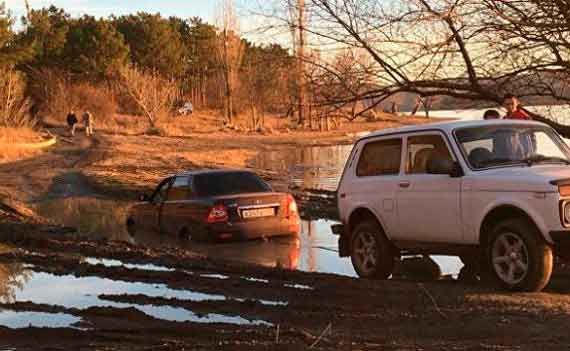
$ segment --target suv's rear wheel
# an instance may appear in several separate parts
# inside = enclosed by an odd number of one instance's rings
[[[357,225],[352,233],[351,248],[351,261],[357,273],[360,277],[367,278],[386,279],[392,274],[395,262],[395,254],[390,243],[384,235],[380,227],[373,221],[366,221]]]
[[[552,248],[544,241],[531,223],[523,218],[503,220],[494,227],[487,250],[487,256],[491,271],[496,280],[503,286],[510,290],[535,292],[543,289],[549,281],[552,272],[553,262]]]

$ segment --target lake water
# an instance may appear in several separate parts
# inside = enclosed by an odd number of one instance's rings
[[[482,119],[485,111],[489,109],[496,109],[502,116],[507,112],[501,107],[479,109],[451,110],[436,110],[430,111],[430,115],[436,118],[455,118],[463,120],[475,120]],[[552,106],[525,106],[525,108],[532,112],[536,113],[562,124],[570,124],[570,105],[556,105]],[[420,110],[416,115],[419,117],[425,116],[424,110]]]

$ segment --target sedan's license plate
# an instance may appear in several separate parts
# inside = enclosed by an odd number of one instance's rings
[[[243,210],[242,213],[242,217],[245,218],[252,218],[267,217],[274,216],[275,212],[273,208],[263,208],[261,209],[257,209]]]

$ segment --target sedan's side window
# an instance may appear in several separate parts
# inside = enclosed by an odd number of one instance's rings
[[[167,179],[169,180],[163,182],[157,189],[153,195],[152,202],[152,203],[157,204],[159,204],[165,201],[167,201],[168,195],[168,191],[171,181],[171,179]]]
[[[442,136],[440,135],[421,135],[417,136],[412,136],[408,137],[407,148],[407,158],[406,173],[411,174],[427,174],[427,166],[430,161],[435,159],[448,160],[452,160],[451,154]]]
[[[357,166],[356,173],[358,177],[382,176],[399,174],[400,170],[402,153],[402,139],[400,138],[368,142],[365,146],[361,153]]]
[[[189,177],[185,176],[180,177],[176,177],[173,182],[170,190],[168,196],[168,201],[173,201],[188,200],[190,194]]]

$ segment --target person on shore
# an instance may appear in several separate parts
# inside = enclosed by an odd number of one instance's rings
[[[87,110],[83,115],[82,120],[83,118],[83,124],[84,122],[86,136],[92,136],[93,134],[93,125],[94,123],[92,114]]]
[[[76,115],[72,109],[68,114],[67,117],[67,122],[70,132],[71,137],[75,136],[75,131],[78,120]]]
[[[493,109],[489,109],[484,112],[483,119],[486,120],[501,119],[500,113],[497,110]]]
[[[523,110],[517,97],[511,94],[507,94],[504,98],[503,103],[504,106],[507,111],[506,116],[505,114],[504,119],[528,120],[532,120],[528,113]]]
[[[391,113],[395,115],[398,115],[399,113],[399,107],[397,103],[393,101],[391,104]]]

